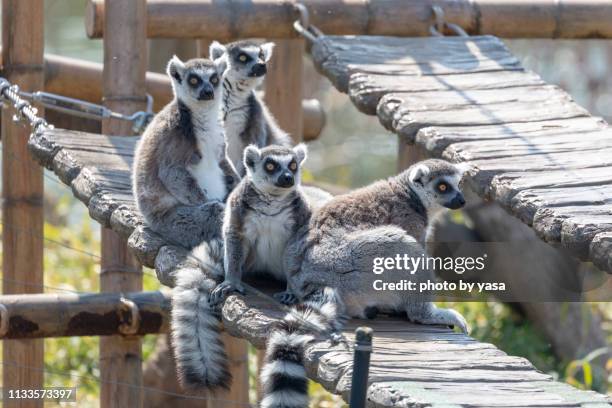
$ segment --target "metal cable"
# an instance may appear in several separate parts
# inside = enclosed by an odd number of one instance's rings
[[[133,126],[131,130],[140,135],[154,116],[152,112],[153,104],[153,99],[151,95],[147,94],[147,106],[146,111],[139,111],[130,115],[126,115],[112,111],[104,106],[81,100],[51,93],[39,91],[31,93],[20,91],[18,86],[10,83],[6,78],[0,77],[0,96],[12,103],[17,112],[13,119],[16,121],[26,118],[36,134],[42,129],[51,127],[45,120],[37,116],[37,109],[31,105],[28,101],[36,101],[47,108],[75,116],[84,118],[100,120],[106,118],[112,118],[132,122]]]

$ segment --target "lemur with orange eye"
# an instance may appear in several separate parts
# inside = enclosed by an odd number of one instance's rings
[[[244,175],[246,170],[242,162],[243,152],[246,146],[253,144],[260,148],[271,145],[291,146],[292,141],[288,134],[279,127],[262,100],[256,95],[255,90],[262,82],[267,71],[267,66],[272,56],[274,43],[270,42],[260,44],[250,41],[239,41],[223,45],[215,41],[210,46],[210,58],[214,61],[224,60],[227,65],[227,69],[223,80],[223,94],[222,115],[228,146],[228,156],[240,174]]]
[[[175,56],[168,62],[167,73],[171,80],[175,98],[156,115],[145,131],[136,149],[132,177],[134,195],[139,209],[149,227],[162,235],[171,242],[190,248],[214,238],[220,238],[222,215],[226,198],[240,178],[227,156],[224,129],[219,117],[222,95],[221,82],[226,66],[222,60],[195,59],[184,62]]]

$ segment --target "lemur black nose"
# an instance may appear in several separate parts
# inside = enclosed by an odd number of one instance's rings
[[[285,188],[292,187],[294,184],[294,178],[293,174],[289,172],[285,172],[278,177],[276,184],[279,187]]]
[[[198,100],[210,100],[214,99],[214,91],[211,89],[205,88],[201,90],[198,96]]]
[[[251,75],[255,77],[257,77],[262,76],[266,74],[267,70],[266,64],[260,63],[256,63],[251,69]]]
[[[457,209],[462,208],[465,204],[466,203],[464,198],[462,194],[458,192],[448,204],[447,207],[451,209]]]

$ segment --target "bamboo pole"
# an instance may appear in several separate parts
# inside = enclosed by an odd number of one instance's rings
[[[104,104],[112,110],[124,113],[131,113],[146,108],[145,85],[145,75],[147,66],[145,25],[146,15],[146,0],[106,0],[105,5],[104,68],[103,82],[104,86]],[[100,338],[100,362],[101,378],[105,381],[101,385],[101,407],[141,407],[143,402],[142,389],[141,339],[137,337],[128,338],[114,336]],[[142,270],[136,259],[129,253],[125,240],[110,229],[103,228],[102,233],[101,290],[107,292],[141,291],[142,287]],[[131,133],[131,124],[127,122],[107,119],[102,122],[102,133],[113,135],[126,135]],[[134,386],[121,385],[126,383]]]
[[[12,109],[2,109],[2,169],[3,183],[2,217],[4,222],[2,234],[3,256],[2,266],[3,280],[3,294],[33,293],[37,289],[29,284],[43,284],[43,169],[31,159],[27,147],[29,127],[12,122]],[[8,80],[18,85],[24,90],[29,91],[41,89],[43,85],[44,25],[43,0],[2,0],[2,33],[4,73]],[[3,342],[3,362],[11,364],[3,365],[3,389],[35,389],[43,387],[44,349],[42,340],[14,340]],[[42,401],[30,400],[9,402],[4,406],[30,408],[43,406]]]
[[[404,138],[398,136],[398,155],[397,168],[398,172],[405,170],[413,164],[419,161],[424,160],[428,157],[426,152],[420,145],[412,144],[408,143]]]
[[[297,40],[284,40],[276,41],[276,45],[271,62],[269,63],[265,81],[265,101],[281,128],[288,132],[296,143],[303,139],[303,121],[301,104],[302,98],[304,40]]]
[[[612,5],[606,0],[429,0],[393,0],[375,1],[353,0],[301,0],[309,9],[312,22],[325,33],[331,35],[366,35],[428,36],[431,22],[431,6],[435,4],[443,8],[447,21],[458,24],[472,35],[490,34],[509,38],[534,37],[547,38],[612,38]],[[148,0],[147,34],[149,38],[297,38],[292,25],[296,17],[293,7],[295,1],[267,0],[244,1],[220,0]],[[86,17],[86,30],[90,38],[101,38],[104,31],[103,0],[90,0]]]
[[[167,332],[170,315],[170,297],[160,292],[136,292],[123,294],[117,293],[4,295],[0,297],[0,339],[18,339],[75,336],[139,335]]]

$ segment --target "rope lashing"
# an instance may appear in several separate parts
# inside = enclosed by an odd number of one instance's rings
[[[26,100],[21,98],[19,88],[18,86],[10,83],[7,79],[0,77],[0,96],[5,100],[11,103],[17,112],[13,117],[14,122],[18,122],[24,119],[27,119],[34,133],[38,133],[46,129],[51,127],[42,117],[37,116],[38,110],[34,107]]]
[[[294,8],[297,12],[299,16],[298,20],[295,21],[293,25],[295,30],[304,37],[312,43],[316,42],[317,38],[324,36],[323,32],[319,30],[316,26],[310,24],[310,18],[308,10],[305,5],[299,3],[295,3]]]
[[[434,24],[430,26],[429,30],[432,36],[436,36],[440,37],[444,36],[444,31],[447,29],[451,31],[458,36],[465,37],[469,36],[463,28],[456,24],[445,21],[445,15],[443,9],[437,5],[433,5],[432,8],[432,15],[434,22]]]
[[[48,128],[50,125],[43,119],[37,116],[37,110],[28,101],[35,101],[47,108],[78,117],[97,120],[111,118],[132,122],[132,129],[136,134],[141,134],[154,116],[152,111],[153,105],[153,98],[147,93],[147,106],[146,111],[139,111],[130,115],[126,115],[112,111],[104,106],[77,99],[55,94],[39,91],[31,93],[20,91],[18,86],[12,84],[6,79],[0,77],[0,95],[6,100],[12,103],[14,107],[18,112],[13,119],[19,121],[25,118],[29,120],[31,126],[35,132],[39,132],[41,126]]]

